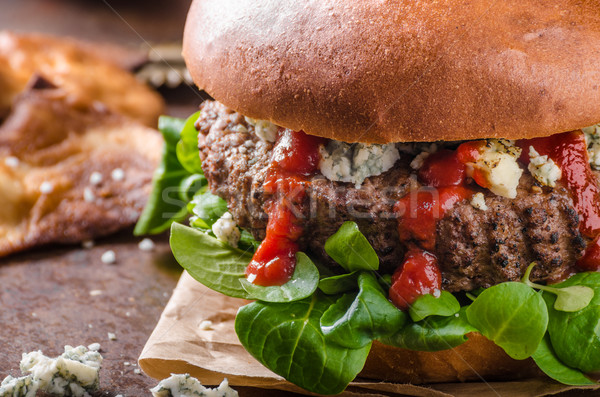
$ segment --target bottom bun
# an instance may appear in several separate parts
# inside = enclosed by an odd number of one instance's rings
[[[498,346],[480,334],[471,332],[468,336],[468,341],[455,348],[436,352],[425,352],[408,350],[385,345],[375,341],[364,367],[359,377],[364,378],[403,383],[421,384],[426,383],[437,383],[476,380],[506,380],[528,378],[542,375],[532,359],[520,360],[515,360],[511,358]]]

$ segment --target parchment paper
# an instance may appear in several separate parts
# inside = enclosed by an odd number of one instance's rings
[[[238,307],[246,303],[244,300],[226,297],[205,287],[184,272],[155,329],[144,347],[139,360],[140,366],[145,373],[156,379],[164,379],[172,373],[188,373],[197,378],[207,385],[218,385],[226,376],[232,386],[246,386],[289,391],[312,395],[304,390],[292,384],[265,368],[242,348],[234,331],[234,320]],[[435,384],[426,386],[378,382],[356,379],[342,395],[350,396],[359,393],[368,393],[372,395],[387,395],[400,394],[414,396],[499,396],[524,397],[550,395],[575,388],[560,384],[548,379],[535,379],[513,382]],[[207,320],[213,323],[211,329],[201,329],[200,324]]]

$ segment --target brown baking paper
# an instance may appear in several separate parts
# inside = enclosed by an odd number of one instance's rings
[[[184,272],[155,329],[144,347],[139,360],[140,366],[145,373],[156,379],[164,379],[172,373],[188,373],[201,380],[203,384],[217,385],[226,377],[232,386],[244,386],[283,390],[312,395],[265,368],[242,347],[234,331],[234,320],[238,307],[246,303],[244,300],[226,297],[205,287]],[[414,396],[500,396],[523,397],[551,395],[576,388],[557,383],[548,379],[536,379],[512,382],[435,384],[426,386],[369,381],[356,379],[342,395],[349,396],[358,394],[385,395],[400,394]],[[212,321],[210,330],[200,326],[203,321]]]

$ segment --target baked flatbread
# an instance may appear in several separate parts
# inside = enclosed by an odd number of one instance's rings
[[[73,243],[111,233],[135,223],[149,195],[152,174],[158,163],[162,145],[160,133],[142,124],[154,122],[162,109],[161,99],[126,72],[94,57],[88,58],[69,44],[46,38],[18,38],[14,35],[0,34],[0,256],[46,243]],[[32,42],[39,44],[40,53],[34,51]]]

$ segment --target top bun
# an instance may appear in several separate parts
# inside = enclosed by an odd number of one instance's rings
[[[363,0],[359,2],[336,0],[287,1],[194,0],[185,28],[184,56],[195,83],[225,105],[247,116],[269,120],[281,126],[347,142],[381,143],[412,141],[460,140],[499,137],[511,139],[543,136],[584,127],[600,121],[600,1],[567,0],[549,3],[541,0],[441,0],[437,2],[401,0]]]

